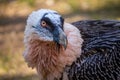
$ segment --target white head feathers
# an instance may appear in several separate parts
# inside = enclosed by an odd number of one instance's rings
[[[33,11],[29,16],[27,20],[27,25],[32,26],[36,26],[39,22],[41,18],[42,18],[45,13],[58,13],[56,11],[47,9],[41,9],[37,11]]]
[[[53,41],[53,36],[49,31],[44,28],[43,29],[40,25],[40,21],[45,14],[45,17],[48,17],[53,23],[57,25],[61,24],[59,19],[60,17],[60,16],[56,11],[47,9],[41,9],[37,11],[33,11],[29,16],[27,20],[27,24],[25,30],[25,38],[24,42],[28,41],[29,40],[32,38],[33,39],[39,38],[40,40],[49,41]],[[32,27],[36,27],[37,29],[37,30],[34,28]],[[29,36],[30,39],[28,39]],[[39,28],[41,29],[38,29]],[[38,30],[40,31],[37,31]]]

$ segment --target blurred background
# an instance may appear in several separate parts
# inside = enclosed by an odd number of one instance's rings
[[[22,54],[24,50],[23,38],[24,34],[24,30],[26,22],[26,20],[28,16],[33,10],[37,10],[43,8],[47,8],[52,9],[57,11],[64,17],[67,22],[72,22],[80,20],[95,19],[109,19],[120,20],[120,0],[0,0],[0,80],[39,80],[35,70],[31,70],[33,69],[27,67],[27,65],[24,61]]]

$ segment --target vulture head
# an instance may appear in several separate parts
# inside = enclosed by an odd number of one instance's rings
[[[24,34],[24,38],[25,50],[23,54],[24,57],[26,62],[27,62],[29,67],[36,68],[36,69],[41,80],[50,80],[59,79],[65,71],[66,66],[68,66],[70,65],[80,56],[81,52],[81,45],[83,41],[81,37],[80,32],[77,28],[70,24],[64,22],[64,20],[61,15],[56,12],[57,11],[46,9],[40,9],[40,10],[32,12],[28,17],[26,26]],[[65,75],[67,75],[66,73]]]
[[[67,45],[67,38],[63,28],[64,23],[64,19],[55,11],[46,9],[42,9],[36,12],[33,12],[29,17],[27,21],[27,26],[25,32],[26,34],[27,32],[29,36],[31,34],[32,37],[33,35],[33,39],[37,39],[41,41],[48,42],[52,42],[56,43],[59,48],[60,44],[62,47],[63,45],[65,49]]]

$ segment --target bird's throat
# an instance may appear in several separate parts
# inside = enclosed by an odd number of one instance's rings
[[[44,80],[44,78],[50,78],[46,80],[55,80],[52,78],[56,78],[61,77],[61,73],[62,73],[64,68],[66,65],[64,61],[64,58],[62,57],[64,54],[64,50],[62,46],[59,46],[59,47],[55,44],[57,43],[49,42],[44,42],[38,40],[32,41],[30,42],[29,53],[27,54],[30,54],[26,56],[27,61],[30,66],[32,67],[36,67],[38,74],[39,74],[43,77],[43,80]]]

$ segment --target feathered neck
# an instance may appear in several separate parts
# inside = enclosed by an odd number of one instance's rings
[[[30,67],[34,68],[34,67],[36,68],[40,78],[40,80],[51,80],[58,79],[60,78],[62,73],[63,73],[65,68],[68,64],[69,67],[75,60],[76,62],[77,57],[79,57],[81,53],[81,45],[83,41],[81,37],[80,32],[77,28],[69,24],[65,23],[64,28],[64,30],[67,36],[68,42],[67,48],[65,51],[64,49],[61,45],[59,52],[57,48],[56,49],[56,44],[53,42],[45,42],[38,40],[32,40],[32,37],[31,39],[27,44],[26,49],[24,55],[26,61]]]

